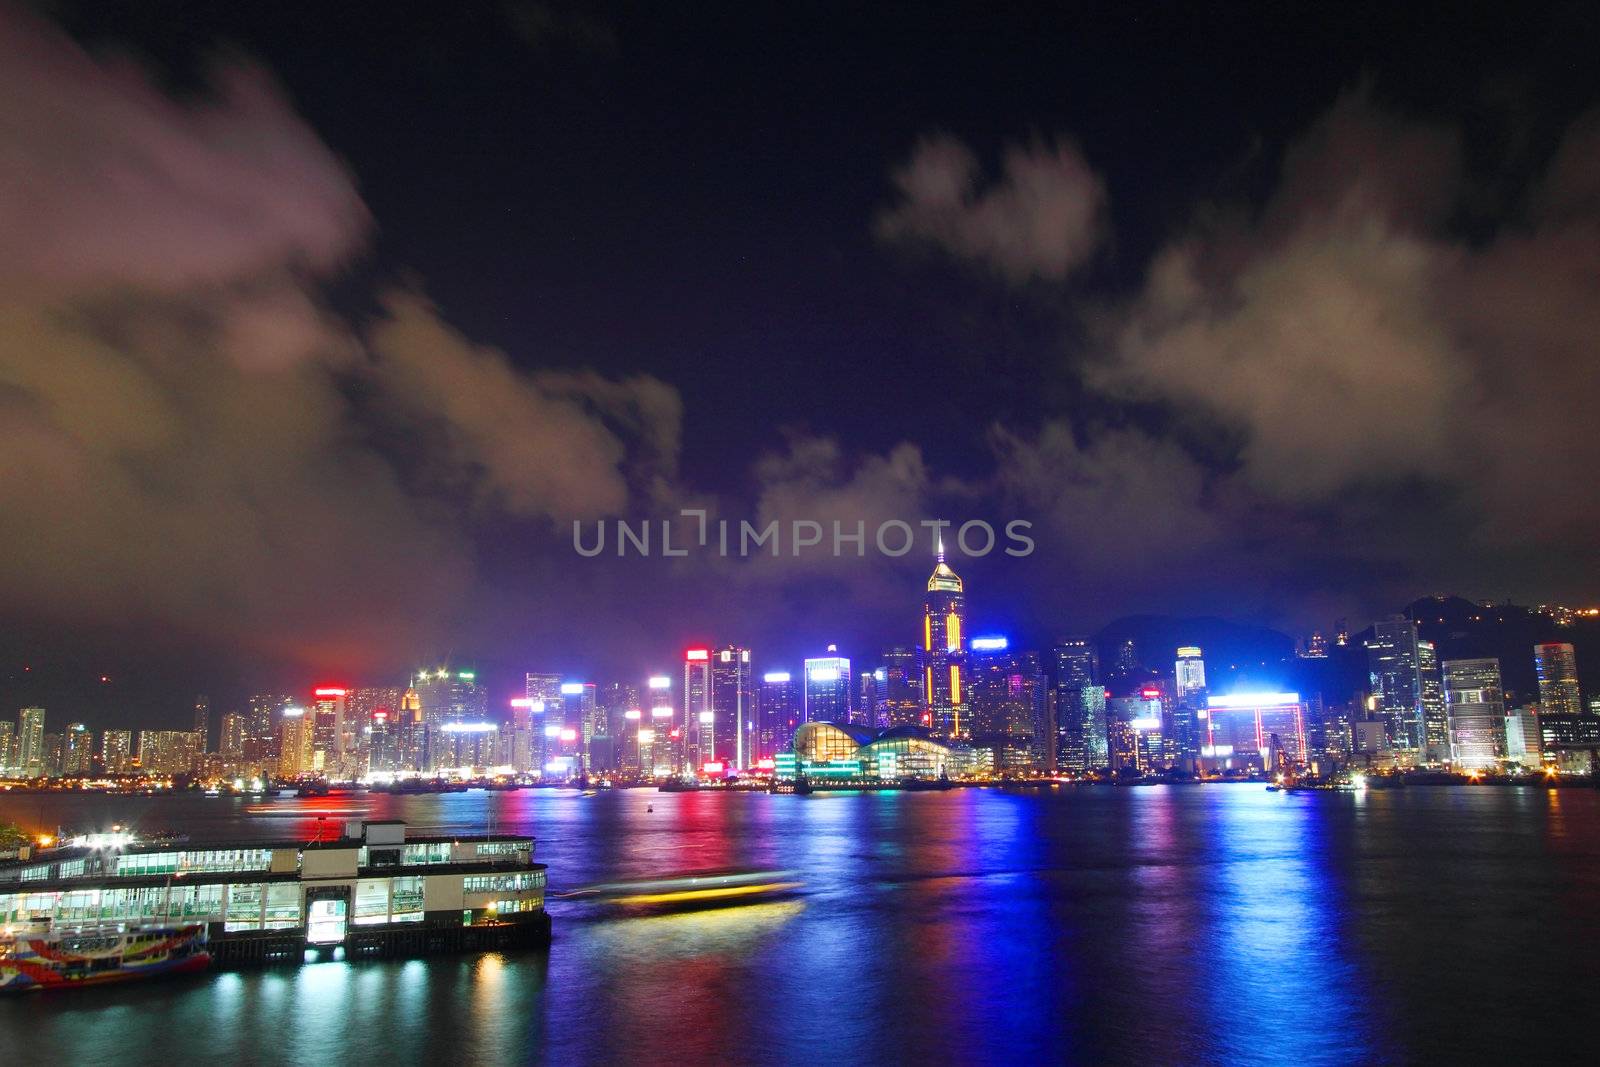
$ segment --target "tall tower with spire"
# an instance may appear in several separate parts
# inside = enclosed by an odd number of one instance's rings
[[[936,552],[936,565],[928,582],[922,622],[922,641],[924,672],[924,697],[929,726],[936,732],[952,738],[970,735],[967,711],[967,669],[964,588],[962,581],[946,563],[941,537]]]

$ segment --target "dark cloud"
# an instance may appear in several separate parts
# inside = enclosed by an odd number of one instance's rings
[[[909,161],[893,175],[900,201],[877,218],[876,230],[883,240],[927,242],[956,256],[980,262],[1013,283],[1033,277],[1060,282],[1089,258],[1101,238],[1106,199],[1104,183],[1090,168],[1074,145],[1067,142],[1008,147],[1004,153],[1002,178],[985,188],[980,161],[969,147],[950,136],[929,137],[918,144]]]
[[[450,328],[422,295],[389,293],[375,322],[353,324],[328,310],[321,285],[362,250],[370,219],[347,171],[292,110],[269,77],[247,64],[217,66],[213,93],[185,102],[166,96],[126,62],[93,58],[56,31],[9,10],[0,11],[0,186],[0,526],[0,596],[15,613],[83,623],[171,627],[214,647],[235,646],[304,665],[356,670],[434,649],[468,606],[477,583],[471,522],[486,513],[552,521],[630,508],[635,484],[674,476],[681,410],[674,389],[648,377],[617,381],[582,372],[530,376]],[[427,447],[396,455],[377,443],[394,428]]]
[[[1198,205],[1195,225],[1155,252],[1139,292],[1120,303],[1068,294],[1089,341],[1075,362],[1093,419],[996,430],[997,480],[1010,499],[1036,507],[1069,578],[1124,602],[1157,585],[1175,599],[1198,588],[1235,606],[1293,615],[1337,602],[1369,611],[1435,581],[1473,592],[1543,597],[1570,593],[1552,583],[1597,580],[1584,548],[1600,530],[1600,506],[1582,486],[1600,458],[1600,438],[1588,423],[1598,401],[1595,338],[1600,335],[1600,122],[1592,112],[1574,123],[1546,168],[1488,232],[1459,222],[1478,203],[1457,130],[1388,114],[1360,90],[1344,96],[1287,150],[1277,186],[1266,202]],[[958,234],[979,226],[970,208],[974,163],[959,145],[923,146],[897,179],[908,200],[879,223],[880,233],[934,235],[932,224],[912,225],[912,205],[944,204],[943,246],[1018,281],[1067,275],[996,259],[997,244]],[[1099,189],[1101,183],[1076,159],[1078,188]]]

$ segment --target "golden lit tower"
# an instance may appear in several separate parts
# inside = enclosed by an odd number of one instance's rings
[[[922,630],[924,681],[923,691],[928,724],[934,731],[949,737],[961,737],[970,735],[966,703],[967,676],[964,591],[962,581],[946,563],[941,539],[938,545],[935,568],[927,584]]]

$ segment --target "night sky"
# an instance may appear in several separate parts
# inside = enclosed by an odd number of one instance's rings
[[[632,678],[672,665],[687,642],[746,642],[774,669],[832,642],[861,659],[913,638],[930,557],[582,560],[571,549],[572,519],[669,517],[690,506],[736,520],[1031,519],[1039,549],[1028,559],[954,557],[977,627],[1042,643],[1132,614],[1215,615],[1298,634],[1348,616],[1355,629],[1427,592],[1572,605],[1600,601],[1596,353],[1600,331],[1600,9],[1585,4],[1208,7],[1122,4],[1023,14],[954,6],[464,4],[460,6],[60,4],[0,11],[0,710],[33,701],[93,723],[179,721],[197,689],[228,705],[253,688],[395,681],[421,663],[473,663],[509,691],[525,669]]]

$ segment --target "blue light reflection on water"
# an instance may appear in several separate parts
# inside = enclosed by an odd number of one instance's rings
[[[452,1062],[910,1061],[1379,1062],[1473,1053],[1510,1039],[1584,1040],[1580,1022],[1546,991],[1585,988],[1600,940],[1600,800],[1593,792],[1439,788],[1367,795],[1273,794],[1245,785],[777,797],[620,791],[586,799],[568,790],[361,799],[369,814],[445,830],[534,832],[556,890],[598,881],[720,867],[794,868],[807,883],[802,898],[722,910],[629,919],[555,900],[557,940],[549,951],[397,962],[329,963],[0,1003],[0,1058],[167,1063],[189,1059],[394,1064]],[[0,798],[0,819],[46,817],[75,825],[115,820],[188,827],[196,839],[328,835],[314,802],[280,802],[263,818],[240,801],[187,799],[30,798]]]

